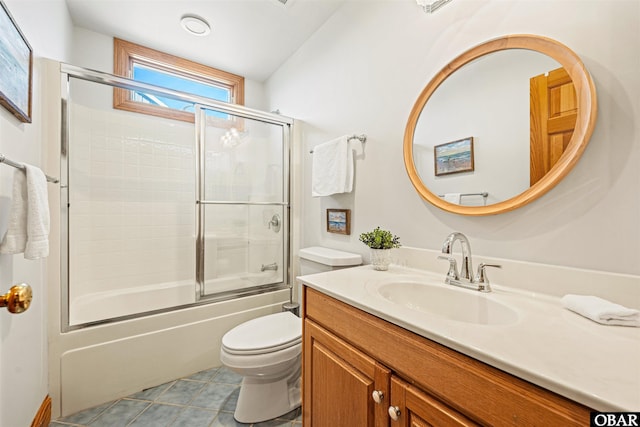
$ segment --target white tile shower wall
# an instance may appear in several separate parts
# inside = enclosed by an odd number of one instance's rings
[[[194,279],[195,186],[194,181],[194,127],[190,124],[117,111],[94,110],[77,104],[71,104],[72,133],[70,147],[70,203],[71,298],[96,292],[154,284]]]

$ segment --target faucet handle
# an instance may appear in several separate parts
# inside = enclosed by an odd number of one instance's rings
[[[446,280],[445,278],[445,283],[449,283],[451,279],[452,280],[459,280],[459,277],[457,267],[457,263],[456,259],[452,257],[442,256],[438,256],[438,259],[445,260],[449,261],[449,270],[447,273]]]
[[[487,275],[485,269],[487,267],[498,268],[502,268],[502,266],[497,264],[480,263],[477,270],[477,274],[475,278],[475,282],[480,285],[480,291],[487,292],[491,291],[490,287],[490,283]]]
[[[281,220],[280,216],[276,212],[268,222],[268,229],[272,229],[275,233],[279,233],[281,226]]]

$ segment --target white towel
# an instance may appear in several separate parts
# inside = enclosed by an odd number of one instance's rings
[[[622,306],[595,296],[579,295],[568,294],[561,298],[561,302],[564,307],[596,322],[607,325],[616,325],[640,327],[640,311]]]
[[[328,196],[333,194],[351,192],[353,185],[354,170],[353,165],[353,154],[348,143],[348,136],[346,135],[339,138],[314,146],[312,168],[312,197]]]
[[[443,199],[444,197],[444,200],[450,203],[457,204],[461,204],[461,193],[445,193]]]
[[[26,246],[27,234],[26,227],[28,206],[27,202],[26,175],[22,170],[16,169],[14,173],[12,193],[12,200],[9,217],[8,227],[0,245],[0,254],[14,254],[24,252]]]
[[[48,237],[50,229],[50,221],[46,178],[43,172],[35,166],[25,165],[26,173],[19,169],[14,173],[13,194],[12,203],[8,227],[7,231],[0,245],[0,253],[7,254],[13,254],[24,252],[25,259],[35,259],[47,257],[49,253],[49,244]]]

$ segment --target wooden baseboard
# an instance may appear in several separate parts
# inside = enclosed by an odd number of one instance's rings
[[[48,394],[43,401],[30,427],[48,427],[51,420],[51,399]]]

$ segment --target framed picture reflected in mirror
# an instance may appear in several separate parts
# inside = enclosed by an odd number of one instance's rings
[[[469,137],[464,139],[459,140],[439,145],[434,147],[435,171],[435,175],[438,176],[456,173],[474,171],[473,137]]]

